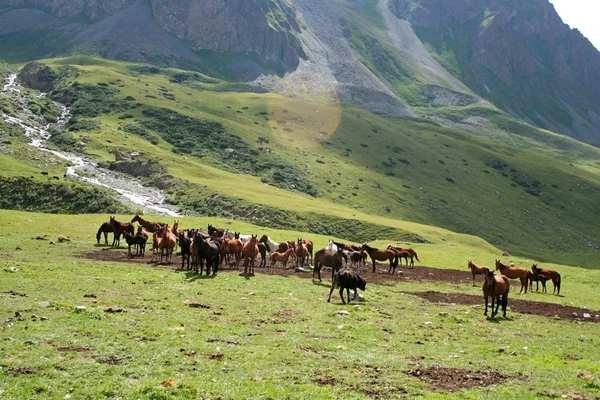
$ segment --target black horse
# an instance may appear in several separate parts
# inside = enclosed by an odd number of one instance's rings
[[[100,239],[102,234],[104,234],[105,244],[106,245],[108,245],[108,235],[109,231],[114,233],[114,229],[111,223],[110,222],[106,222],[102,224],[98,230],[96,237],[97,239],[97,243],[100,244]]]

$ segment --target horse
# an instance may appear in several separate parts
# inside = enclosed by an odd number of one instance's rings
[[[153,262],[155,257],[158,253],[159,247],[161,242],[163,238],[163,234],[161,229],[157,229],[153,232],[152,233],[153,237],[152,254],[151,262]]]
[[[100,239],[102,234],[104,234],[105,244],[106,245],[108,245],[108,241],[107,239],[109,231],[114,233],[114,229],[111,223],[110,222],[106,222],[102,224],[98,230],[96,237],[97,239],[97,243],[100,244]]]
[[[338,251],[338,247],[333,240],[329,240],[328,244],[325,249],[330,250],[328,251],[336,252]]]
[[[479,267],[481,266],[478,266],[470,260],[468,262],[468,268],[470,268],[473,276],[473,281],[472,286],[475,286],[475,281],[474,283],[475,277],[476,275],[483,274],[484,278],[489,270],[489,268],[485,266]]]
[[[136,256],[140,256],[143,258],[145,254],[145,249],[147,241],[147,237],[139,236],[137,235],[133,236],[128,232],[124,232],[124,237],[128,245],[128,258],[132,258],[131,250],[131,246],[134,245],[137,247]]]
[[[304,265],[309,253],[307,248],[304,242],[301,238],[298,238],[296,247],[295,251],[296,257],[296,266],[302,266]],[[291,250],[295,250],[292,247]],[[286,252],[290,250],[288,248],[288,250]]]
[[[556,290],[556,295],[560,295],[561,276],[558,272],[551,270],[546,270],[538,268],[536,264],[532,264],[532,270],[533,274],[537,276],[542,276],[548,280],[552,280],[553,284],[553,294]],[[544,287],[544,282],[543,285]]]
[[[234,238],[242,241],[242,243],[245,243],[251,239],[251,235],[241,235],[241,233],[239,232],[234,232]]]
[[[178,238],[179,246],[181,250],[182,263],[181,268],[183,271],[185,262],[187,259],[187,269],[190,269],[190,258],[192,254],[191,249],[192,239],[186,237],[184,232],[180,231]]]
[[[485,299],[485,311],[483,314],[487,316],[488,306],[488,297],[492,296],[492,303],[491,307],[492,313],[492,319],[498,313],[498,309],[501,303],[502,305],[503,317],[506,318],[506,310],[508,302],[508,296],[510,285],[508,277],[501,275],[495,276],[493,271],[488,270],[485,277],[482,287],[483,294]],[[494,303],[496,300],[496,308],[494,311]]]
[[[290,256],[295,256],[295,250],[291,248],[289,249],[285,253],[273,252],[271,255],[270,262],[271,260],[270,268],[273,268],[278,261],[282,263],[283,267],[284,271],[285,270]]]
[[[242,251],[245,259],[244,262],[244,273],[247,274],[254,275],[255,261],[257,256],[259,252],[257,244],[257,235],[252,235],[251,239],[243,245]]]
[[[239,265],[240,260],[241,260],[243,245],[242,241],[238,239],[224,239],[221,248],[221,263],[223,262],[223,258],[228,255],[233,255],[235,258],[235,268],[237,269]]]
[[[222,238],[223,238],[225,230],[224,228],[216,228],[214,227],[210,224],[208,224],[207,233],[208,231],[209,236],[213,236],[213,234],[216,234],[217,237]]]
[[[284,251],[280,251],[280,243],[275,242],[266,235],[264,235],[257,241],[260,243],[264,243],[266,246],[268,253],[272,253],[276,251],[283,252],[287,251],[287,247]]]
[[[177,242],[177,238],[175,236],[166,226],[161,226],[163,227],[158,228],[157,233],[160,231],[162,238],[159,243],[158,248],[160,251],[160,262],[164,261],[163,260],[163,254],[165,257],[166,261],[170,263],[171,261],[173,251]]]
[[[266,267],[266,258],[267,248],[265,244],[263,243],[259,243],[257,244],[259,252],[261,256],[261,262],[259,267]]]
[[[396,268],[398,264],[398,257],[395,251],[391,250],[381,250],[368,246],[365,242],[362,246],[361,250],[366,251],[371,259],[373,272],[374,274],[376,271],[376,261],[385,261],[389,260],[390,266],[388,273],[392,272],[392,268],[394,273]]]
[[[153,233],[161,226],[167,225],[161,222],[154,222],[148,221],[144,219],[138,214],[136,214],[131,221],[131,223],[133,223],[137,222],[145,228],[148,232]]]
[[[399,265],[402,266],[401,259],[404,258],[407,267],[409,266],[408,259],[410,257],[410,253],[407,251],[401,250],[390,245],[387,250],[391,250],[391,251],[395,252],[398,258]]]
[[[110,218],[110,224],[112,225],[114,232],[114,238],[113,242],[112,247],[120,247],[120,237],[124,232],[128,232],[130,235],[134,235],[134,225],[131,223],[121,223],[116,220],[114,216]]]
[[[345,244],[343,249],[349,252],[360,252],[361,250],[361,246],[359,245],[355,245]]]
[[[541,274],[536,274],[532,272],[528,271],[529,290],[531,291],[533,290],[532,286],[534,281],[536,282],[536,291],[539,291],[539,284],[541,281],[543,289],[541,293],[545,293],[547,292],[546,283],[548,279],[543,275]]]
[[[417,261],[421,262],[415,250],[411,248],[403,248],[395,246],[390,244],[387,249],[394,249],[400,252],[409,252],[408,256],[409,258],[410,256],[411,260],[410,266],[414,266],[414,259],[415,257]],[[403,256],[405,259],[407,258]],[[408,262],[407,265],[408,267]]]
[[[318,276],[319,282],[322,282],[321,275],[321,270],[323,266],[332,268],[332,281],[333,281],[335,273],[342,268],[342,262],[343,254],[341,249],[336,246],[337,251],[334,252],[330,250],[326,249],[322,249],[317,251],[314,255],[314,266],[312,279],[315,280],[315,274],[319,275]]]
[[[528,270],[518,267],[510,267],[503,264],[499,260],[495,260],[496,270],[499,270],[501,274],[511,279],[519,279],[521,283],[521,287],[520,294],[524,288],[525,295],[527,292]]]
[[[355,267],[358,265],[359,270],[361,266],[361,263],[363,267],[364,266],[367,253],[359,251],[349,251],[346,253],[347,250],[344,250],[344,254],[346,254],[349,259],[351,263],[351,267]]]
[[[349,304],[350,300],[350,289],[353,289],[356,293],[357,289],[366,290],[366,281],[362,278],[355,272],[351,270],[343,269],[335,274],[330,291],[328,302],[330,302],[332,293],[335,288],[338,287],[340,288],[339,294],[343,304],[345,304],[343,296],[343,290],[346,289]]]
[[[304,240],[304,244],[306,247],[308,253],[307,256],[308,260],[307,260],[309,265],[312,264],[313,260],[313,254],[314,246],[313,241],[309,240]]]
[[[212,239],[205,239],[201,242],[203,247],[202,252],[206,261],[206,275],[209,275],[211,268],[214,276],[217,272],[220,264],[220,260],[221,248],[220,250],[221,242]],[[202,274],[202,269],[199,273]]]

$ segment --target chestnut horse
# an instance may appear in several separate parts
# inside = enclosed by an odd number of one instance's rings
[[[284,271],[285,270],[290,256],[295,256],[295,250],[292,248],[289,249],[284,253],[275,252],[271,254],[271,258],[270,259],[271,262],[270,267],[273,268],[278,261],[282,263],[283,267]]]
[[[120,247],[120,237],[124,232],[128,232],[130,235],[134,235],[135,228],[132,223],[121,223],[116,220],[114,216],[110,218],[110,224],[112,225],[114,232],[114,238],[113,242],[112,247]]]
[[[388,250],[392,248],[398,251],[403,252],[407,252],[409,253],[408,257],[410,257],[411,261],[410,265],[414,267],[414,259],[415,257],[417,261],[421,262],[415,250],[411,248],[403,248],[395,246],[390,244],[388,247]],[[407,265],[408,267],[408,262]]]
[[[542,276],[548,280],[552,280],[554,288],[553,289],[553,294],[556,290],[556,295],[560,295],[561,276],[558,272],[551,270],[546,270],[538,268],[536,264],[532,264],[532,271],[535,276]]]
[[[391,250],[382,250],[368,246],[367,244],[363,244],[361,250],[366,251],[371,259],[373,272],[374,274],[376,271],[376,261],[385,261],[389,260],[390,266],[388,273],[392,272],[392,268],[395,273],[395,269],[398,264],[398,257],[395,251]]]
[[[322,282],[321,275],[321,270],[323,266],[330,267],[332,270],[332,282],[334,279],[335,273],[339,271],[342,267],[343,250],[343,246],[336,246],[337,251],[333,251],[326,249],[322,249],[317,251],[314,255],[314,266],[312,279],[315,280],[315,274],[319,275],[318,276],[319,282]]]
[[[244,273],[247,274],[254,275],[255,261],[257,256],[259,252],[257,244],[257,235],[252,235],[249,241],[244,244],[242,251],[245,258],[244,263]]]
[[[496,270],[499,270],[501,274],[511,279],[519,279],[521,283],[521,289],[519,293],[522,293],[524,288],[524,293],[527,294],[528,272],[526,269],[518,267],[510,267],[503,264],[499,260],[495,260]]]
[[[387,249],[392,251],[395,252],[398,258],[399,265],[402,266],[401,261],[402,258],[404,258],[406,263],[407,268],[409,266],[408,259],[408,258],[412,256],[410,254],[408,251],[400,250],[400,249],[390,245]]]
[[[239,266],[239,263],[242,257],[242,253],[243,245],[242,241],[238,239],[224,239],[221,248],[221,264],[223,263],[223,259],[228,255],[233,255],[235,258],[235,266],[236,270]]]
[[[312,264],[313,260],[313,252],[314,246],[313,241],[304,239],[304,245],[306,246],[308,254],[308,260],[307,260],[309,265]]]
[[[296,266],[302,266],[304,265],[309,253],[307,247],[304,242],[301,238],[298,238],[296,247],[295,251],[296,255]],[[293,250],[295,249],[291,248],[286,251]]]
[[[137,214],[136,214],[134,218],[131,221],[131,223],[139,222],[139,224],[143,226],[148,232],[152,233],[156,232],[154,231],[161,226],[167,225],[161,222],[155,222],[147,221]]]
[[[107,239],[109,231],[114,233],[114,229],[111,223],[110,222],[106,222],[102,224],[98,230],[96,237],[97,239],[97,243],[100,244],[100,239],[102,234],[104,234],[105,244],[106,245],[108,245],[108,241]]]
[[[501,303],[502,305],[503,317],[506,318],[506,310],[508,302],[508,296],[510,285],[509,280],[506,276],[502,275],[495,276],[493,271],[488,270],[485,277],[482,287],[483,294],[485,298],[485,311],[483,314],[487,316],[488,306],[488,297],[492,296],[492,302],[491,306],[492,314],[492,319],[498,313],[498,309]],[[494,311],[494,302],[496,302],[496,308]]]
[[[160,262],[164,261],[163,260],[163,255],[165,256],[165,260],[170,263],[171,261],[173,251],[177,242],[177,239],[173,233],[165,226],[161,226],[163,227],[158,228],[156,233],[161,235],[161,239],[158,245],[158,250],[160,250]]]
[[[470,260],[468,262],[468,268],[470,268],[473,276],[473,282],[472,286],[475,286],[475,281],[474,283],[475,277],[476,275],[483,274],[485,279],[486,274],[489,270],[489,268],[485,266],[481,266],[481,267],[477,265]]]

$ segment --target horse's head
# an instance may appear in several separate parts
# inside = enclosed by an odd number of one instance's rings
[[[499,270],[503,267],[506,267],[499,261],[501,260],[495,260],[495,270]]]
[[[259,242],[264,243],[266,243],[268,240],[268,236],[264,234],[263,234],[259,240]]]
[[[484,281],[486,288],[491,289],[495,286],[496,282],[494,275],[494,272],[488,270],[485,276],[485,280]]]
[[[472,260],[468,260],[468,268],[471,268],[473,265]]]
[[[358,288],[365,292],[366,289],[366,280],[365,280],[359,276],[357,276],[357,284]]]
[[[116,221],[115,217],[117,216],[110,216],[110,222],[112,225],[115,221],[116,223]]]
[[[240,239],[240,232],[234,232],[234,238],[236,239]]]
[[[139,222],[140,220],[140,216],[137,214],[132,218],[131,223]]]
[[[531,268],[533,273],[536,274],[541,270],[541,269],[537,267],[537,264],[533,264]]]

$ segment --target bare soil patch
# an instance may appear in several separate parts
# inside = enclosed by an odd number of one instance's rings
[[[57,347],[57,350],[62,352],[67,351],[82,352],[91,350],[91,347],[87,346],[64,346],[62,347]]]
[[[425,369],[416,369],[403,372],[411,376],[416,377],[427,382],[432,390],[453,392],[464,389],[470,389],[474,387],[484,387],[497,384],[501,384],[505,381],[511,379],[524,379],[521,377],[513,377],[505,375],[498,371],[488,370],[475,371],[462,369],[446,368],[435,366]]]
[[[31,374],[33,373],[33,369],[28,367],[11,367],[13,368],[8,368],[8,371],[16,375],[27,374]]]
[[[509,295],[508,307],[511,311],[525,314],[529,314],[543,316],[550,318],[572,320],[592,322],[600,323],[600,318],[596,318],[596,315],[600,315],[600,311],[589,310],[570,306],[566,306],[554,303],[532,301],[517,299],[511,299]],[[418,296],[428,301],[432,302],[451,303],[467,305],[480,305],[484,304],[483,296],[478,296],[456,293],[444,293],[429,291],[425,292],[407,292],[407,293]],[[583,318],[584,313],[590,314],[590,318]]]

